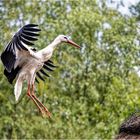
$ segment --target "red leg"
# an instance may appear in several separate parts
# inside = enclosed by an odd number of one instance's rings
[[[33,101],[38,108],[43,115],[44,113],[42,109],[38,104],[36,100],[34,99],[30,93],[30,83],[28,86],[27,94]]]
[[[48,110],[40,101],[35,95],[34,92],[34,85],[32,85],[31,92],[31,96],[37,101],[47,114],[48,116],[49,118],[51,114]]]

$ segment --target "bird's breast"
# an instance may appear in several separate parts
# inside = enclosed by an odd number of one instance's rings
[[[43,63],[44,62],[50,59],[51,58],[53,53],[53,49],[51,48],[45,48],[41,50],[36,53],[36,57],[37,55]]]
[[[27,73],[33,70],[37,71],[39,69],[43,66],[43,63],[41,61],[34,58],[31,59],[27,61],[27,62],[23,64],[23,68],[26,73]]]

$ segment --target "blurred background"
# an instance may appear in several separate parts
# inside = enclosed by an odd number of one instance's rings
[[[38,49],[38,50],[47,46],[59,34],[71,35],[72,40],[79,44],[82,48],[80,51],[69,45],[65,44],[59,45],[55,51],[52,60],[57,67],[54,72],[51,72],[51,77],[47,79],[45,83],[41,82],[38,85],[36,82],[36,94],[49,110],[52,114],[52,119],[42,117],[35,105],[29,99],[26,95],[27,85],[25,81],[21,97],[18,103],[16,103],[13,91],[14,89],[14,84],[10,85],[3,73],[4,67],[0,61],[0,139],[85,139],[109,139],[114,138],[118,131],[118,128],[125,118],[135,112],[139,111],[140,107],[140,75],[139,71],[140,59],[140,0],[136,0],[132,2],[123,0],[37,0],[0,0],[0,54],[6,45],[11,39],[15,32],[24,25],[30,23],[38,24],[41,31],[39,39],[34,47]]]

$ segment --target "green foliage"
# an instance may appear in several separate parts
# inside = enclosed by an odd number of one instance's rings
[[[13,91],[13,86],[9,84],[3,74],[3,68],[1,64],[0,69],[0,102],[1,106],[0,111],[0,138],[3,139],[53,139],[101,139],[105,138],[107,139],[114,138],[120,124],[124,119],[127,116],[134,112],[139,110],[140,101],[139,96],[140,88],[139,84],[140,80],[139,76],[134,68],[139,66],[139,55],[140,49],[137,43],[138,39],[137,24],[135,17],[125,17],[115,10],[110,9],[101,1],[99,5],[95,0],[86,0],[82,1],[78,0],[67,0],[63,1],[59,0],[46,0],[35,1],[23,0],[9,1],[0,1],[0,35],[0,50],[2,51],[4,47],[9,41],[13,34],[19,28],[27,23],[37,23],[42,30],[40,38],[36,43],[36,47],[39,49],[43,48],[49,44],[58,34],[71,34],[72,39],[78,44],[82,46],[81,52],[78,50],[66,44],[60,45],[54,53],[53,60],[55,64],[59,66],[52,74],[52,78],[45,80],[47,82],[36,85],[36,93],[39,98],[48,108],[52,114],[52,119],[42,118],[35,106],[25,95],[27,89],[25,84],[19,103],[15,103]]]

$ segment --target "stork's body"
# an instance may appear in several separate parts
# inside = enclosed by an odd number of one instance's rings
[[[36,34],[41,30],[37,28],[37,25],[32,24],[28,24],[20,29],[14,36],[10,43],[7,46],[1,56],[2,61],[5,67],[5,69],[4,73],[8,79],[11,84],[14,79],[16,79],[15,87],[14,92],[16,100],[17,102],[18,100],[22,90],[22,84],[25,79],[28,83],[28,87],[27,94],[34,102],[42,113],[44,113],[44,110],[50,117],[50,114],[46,107],[41,103],[35,95],[34,92],[34,83],[36,78],[37,82],[36,75],[41,79],[44,80],[40,73],[44,74],[45,76],[49,76],[48,75],[45,70],[52,71],[51,67],[54,67],[53,62],[49,60],[52,56],[54,50],[56,46],[62,42],[66,42],[80,48],[80,46],[79,46],[70,40],[65,36],[64,35],[60,35],[49,45],[45,48],[37,52],[28,47],[28,45],[35,45],[31,42],[37,40],[37,38],[34,38],[40,34]]]

